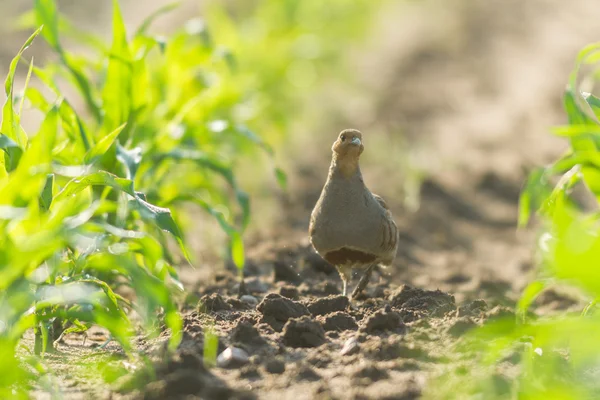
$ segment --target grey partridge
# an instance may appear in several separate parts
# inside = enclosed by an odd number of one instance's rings
[[[358,285],[351,295],[354,299],[367,285],[375,265],[390,266],[396,255],[399,239],[399,232],[385,201],[379,196],[370,192],[364,183],[359,165],[359,158],[364,149],[361,131],[348,129],[341,132],[332,147],[332,159],[327,180],[311,215],[309,233],[311,243],[318,254],[337,268],[343,283],[343,295],[348,296],[348,282],[351,278],[353,269],[364,269],[365,271]]]

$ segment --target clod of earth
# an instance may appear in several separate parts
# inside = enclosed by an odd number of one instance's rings
[[[272,358],[268,360],[265,364],[265,370],[270,373],[273,374],[280,374],[284,373],[286,368],[284,360],[280,357],[275,357],[277,358]]]
[[[386,370],[379,368],[372,364],[369,364],[365,366],[359,366],[351,375],[359,380],[365,379],[366,380],[365,384],[369,384],[376,381],[390,377]]]
[[[242,295],[239,300],[243,303],[247,305],[252,308],[254,308],[258,303],[258,299],[255,297],[251,295]]]
[[[408,285],[404,285],[391,294],[390,298],[390,302],[393,307],[401,309],[412,315],[416,318],[422,314],[419,312],[424,312],[432,316],[440,317],[451,311],[456,309],[454,296],[439,290],[432,291],[415,288]]]
[[[308,309],[313,316],[323,315],[338,311],[343,311],[347,309],[350,303],[348,297],[339,295],[337,296],[330,296],[312,301],[308,305]]]
[[[487,318],[492,319],[514,318],[516,316],[515,315],[514,311],[507,307],[502,306],[498,305],[487,312],[486,315]]]
[[[142,397],[146,399],[161,399],[185,397],[189,395],[194,395],[203,398],[231,398],[238,394],[242,394],[231,389],[222,381],[205,368],[201,357],[202,348],[197,346],[193,340],[189,341],[185,340],[179,350],[164,364],[158,364],[155,371],[158,380],[151,382],[144,386]]]
[[[243,344],[251,346],[260,346],[266,344],[265,340],[260,334],[257,328],[250,323],[246,321],[240,321],[237,325],[232,331],[230,337],[232,344]]]
[[[339,311],[323,316],[319,317],[319,321],[322,325],[325,331],[336,331],[353,330],[357,330],[358,326],[354,318],[350,315],[344,312]]]
[[[179,370],[167,375],[163,380],[161,380],[149,383],[146,388],[144,399],[153,400],[163,399],[169,396],[176,396],[195,395],[200,393],[205,389],[206,385],[204,378],[195,371],[185,369],[187,370]]]
[[[488,307],[486,302],[482,299],[478,299],[464,304],[459,307],[457,315],[460,317],[465,316],[479,316],[486,311]]]
[[[372,333],[378,331],[389,331],[399,333],[406,333],[407,329],[399,313],[386,308],[378,311],[369,316],[360,328],[361,332]]]
[[[462,317],[455,320],[452,324],[446,331],[451,335],[457,337],[462,335],[473,328],[477,326],[477,324],[472,318],[468,317]]]
[[[258,366],[254,364],[249,364],[241,367],[239,373],[239,378],[243,379],[254,380],[260,379],[262,377],[260,372]]]
[[[285,345],[293,347],[317,347],[326,342],[325,332],[322,326],[307,316],[302,316],[304,317],[289,320],[285,325],[283,329],[283,341]]]
[[[304,380],[309,381],[317,381],[323,378],[316,372],[315,373],[314,369],[309,366],[305,364],[301,364],[296,372],[296,378],[299,382]]]
[[[228,311],[231,310],[231,305],[226,302],[219,294],[215,293],[210,295],[206,295],[202,296],[199,302],[198,307],[198,311],[203,312]]]
[[[277,331],[281,331],[285,323],[292,318],[296,318],[310,314],[308,308],[302,304],[291,300],[274,293],[269,293],[256,308],[263,316],[263,320],[270,325]]]
[[[284,286],[280,288],[279,293],[280,295],[289,299],[294,300],[298,299],[299,295],[298,289],[292,286]]]

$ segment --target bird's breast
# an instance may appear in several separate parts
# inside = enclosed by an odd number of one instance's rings
[[[366,188],[362,185],[355,187],[335,183],[326,185],[312,214],[310,228],[311,241],[316,250],[323,255],[334,250],[339,250],[345,247],[351,249],[363,251],[365,254],[378,254],[383,239],[382,222],[385,212]],[[350,252],[344,252],[332,255],[335,258],[345,258]]]

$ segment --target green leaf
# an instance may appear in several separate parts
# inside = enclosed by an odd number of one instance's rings
[[[528,223],[530,219],[532,210],[534,212],[538,210],[544,200],[550,195],[551,191],[547,181],[546,170],[542,168],[539,168],[531,172],[520,194],[518,212],[518,227],[525,227]]]
[[[180,195],[170,201],[170,204],[176,204],[182,202],[190,202],[198,205],[210,214],[216,219],[220,226],[227,235],[231,237],[236,234],[239,234],[235,227],[230,224],[226,219],[222,212],[213,207],[207,202],[200,198],[196,196],[190,195]]]
[[[40,199],[40,205],[43,210],[48,211],[50,208],[53,198],[53,196],[54,174],[48,174],[47,179],[41,194]]]
[[[286,190],[287,188],[287,176],[285,172],[281,169],[277,167],[276,169],[275,167],[275,173],[277,181],[281,189]]]
[[[91,186],[107,186],[124,192],[134,197],[136,197],[133,187],[133,182],[128,179],[120,178],[115,175],[105,171],[99,171],[91,174],[75,178],[69,181],[62,190],[58,193],[54,199],[54,203],[61,201],[82,191]]]
[[[7,98],[3,108],[2,118],[2,122],[0,126],[0,132],[15,141],[23,150],[27,144],[27,136],[20,125],[20,116],[15,112],[13,103],[14,99],[14,79],[17,66],[25,50],[31,45],[33,41],[39,34],[42,28],[39,28],[30,36],[10,63],[9,72],[5,81],[5,91]],[[2,167],[0,167],[0,174],[2,174]]]
[[[59,40],[59,35],[58,12],[55,0],[35,0],[34,4],[34,8],[37,24],[44,26],[43,36],[50,46],[56,51],[60,53],[62,52]]]
[[[216,365],[217,356],[218,350],[219,337],[215,333],[213,328],[208,328],[204,330],[204,339],[203,358],[204,362],[207,367],[212,367]]]
[[[134,180],[138,169],[141,163],[142,159],[142,151],[140,147],[136,147],[130,150],[129,150],[117,143],[116,157],[119,162],[124,166],[127,174],[128,179]]]
[[[8,164],[6,164],[5,171],[10,172],[16,168],[23,152],[23,150],[20,146],[7,136],[0,134],[0,149],[4,150],[8,159]],[[4,155],[0,154],[0,158],[3,162],[5,159]]]
[[[117,0],[113,0],[113,40],[107,70],[105,83],[102,93],[104,116],[103,127],[105,132],[111,132],[123,124],[128,122],[132,111],[132,94],[133,70],[132,59],[124,23]]]
[[[83,122],[69,102],[63,98],[60,90],[51,75],[47,71],[34,67],[33,71],[35,75],[55,93],[58,97],[59,110],[65,132],[76,142],[80,142],[86,152],[91,149],[90,141]],[[44,113],[49,108],[49,104],[41,93],[36,88],[30,88],[26,93],[30,101]]]
[[[239,271],[243,271],[245,263],[245,257],[244,246],[242,238],[240,234],[236,232],[231,237],[231,251],[232,259]]]
[[[539,280],[531,283],[525,288],[517,304],[517,310],[520,315],[523,318],[531,305],[543,290],[547,288],[549,282],[545,281],[539,281]]]
[[[34,64],[33,61],[33,57],[30,63],[28,72],[23,90],[23,93],[26,93],[29,84],[33,69]],[[24,94],[21,99],[20,105],[19,108],[19,113],[18,111],[19,116],[22,116],[22,113],[26,96]]]
[[[93,146],[86,154],[84,158],[84,162],[87,163],[93,162],[95,159],[104,155],[113,144],[119,135],[124,129],[126,124],[123,124],[113,131],[104,137]]]
[[[215,172],[222,176],[229,184],[235,192],[236,199],[242,211],[242,228],[245,228],[249,222],[250,216],[250,205],[248,195],[243,191],[239,189],[232,169],[221,161],[203,152],[199,151],[182,148],[178,148],[167,153],[161,153],[154,155],[155,166],[166,159],[185,160],[190,161]]]
[[[551,130],[555,135],[570,138],[585,135],[600,136],[600,126],[595,124],[571,124],[571,125],[556,127],[552,128]]]
[[[244,125],[238,125],[235,130],[236,133],[246,138],[263,148],[268,154],[272,156],[274,152],[271,146],[270,146],[258,135]]]
[[[191,264],[189,253],[183,240],[183,235],[172,216],[171,212],[168,208],[164,208],[153,205],[140,198],[140,196],[136,194],[135,201],[138,209],[142,217],[151,221],[160,229],[171,233],[175,238],[186,260]]]
[[[594,113],[596,117],[596,118],[600,119],[600,98],[597,97],[590,93],[585,92],[587,93],[582,93],[582,95],[585,100],[588,104]]]
[[[101,122],[102,114],[101,109],[96,98],[96,94],[94,90],[90,79],[87,78],[85,73],[82,68],[73,62],[73,57],[62,48],[59,38],[59,15],[55,0],[35,0],[34,7],[37,23],[44,26],[43,36],[52,48],[59,54],[61,63],[66,67],[74,81],[76,87],[82,94],[89,111],[94,117],[97,122]]]

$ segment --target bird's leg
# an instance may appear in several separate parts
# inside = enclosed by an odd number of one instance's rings
[[[112,342],[113,338],[112,334],[109,334],[109,336],[107,340],[101,345],[97,348],[101,349],[104,349],[108,344]]]
[[[337,268],[341,278],[343,286],[342,287],[342,292],[343,296],[347,296],[348,285],[348,281],[351,280],[352,275],[351,271],[352,271],[351,267],[343,266],[338,266]]]
[[[352,299],[354,299],[365,289],[368,284],[372,274],[372,272],[375,266],[375,264],[371,264],[366,270],[360,280],[358,284],[352,293]]]

